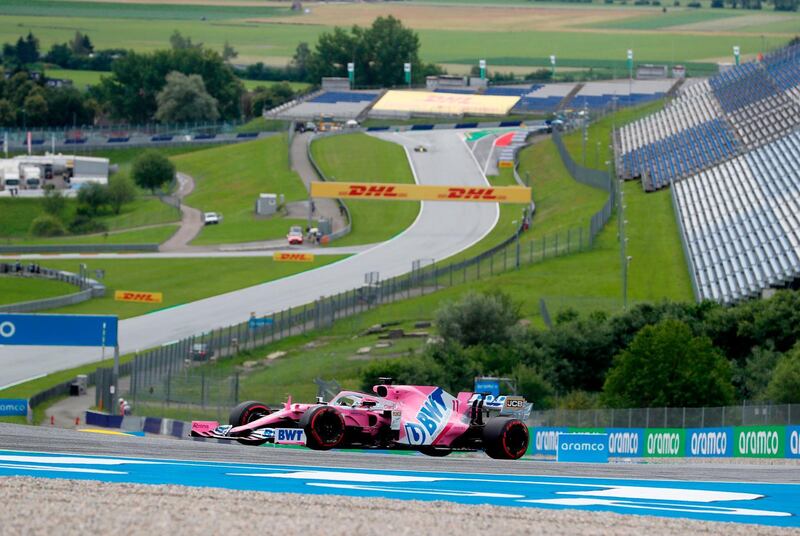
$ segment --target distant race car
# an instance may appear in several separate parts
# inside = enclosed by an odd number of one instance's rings
[[[519,459],[528,449],[529,435],[525,421],[533,407],[521,397],[483,395],[464,391],[454,397],[439,387],[429,386],[394,385],[389,380],[373,387],[375,395],[344,390],[328,403],[320,401],[313,404],[292,403],[291,398],[278,410],[272,410],[263,403],[251,401],[240,404],[232,410],[228,426],[214,421],[194,421],[191,430],[191,436],[237,441],[249,445],[260,445],[265,443],[300,444],[315,450],[327,450],[337,448],[371,448],[417,450],[429,456],[445,456],[454,451],[485,451],[490,457],[498,459]]]
[[[292,226],[287,236],[287,240],[289,245],[303,245],[303,229],[299,226]]]

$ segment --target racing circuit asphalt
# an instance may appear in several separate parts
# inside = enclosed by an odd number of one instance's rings
[[[122,354],[155,347],[218,328],[246,321],[252,312],[262,315],[313,302],[320,297],[332,295],[362,286],[366,273],[376,271],[383,280],[411,271],[412,262],[421,259],[440,261],[470,247],[491,231],[500,215],[498,205],[493,203],[447,202],[423,202],[418,218],[407,230],[390,240],[344,260],[312,271],[121,321],[119,325],[120,350]],[[480,186],[489,184],[464,140],[464,132],[452,130],[429,131],[380,134],[380,138],[400,143],[406,148],[418,184]],[[0,347],[0,388],[50,373],[100,360],[100,349],[49,347]],[[412,151],[417,144],[429,147],[429,152],[419,153]],[[153,280],[153,285],[157,290],[158,282]]]
[[[108,436],[55,428],[4,424],[0,423],[0,450],[183,460],[204,461],[221,461],[258,464],[281,464],[295,466],[448,472],[540,476],[558,476],[708,482],[800,483],[800,472],[796,466],[766,465],[742,461],[736,464],[702,463],[623,463],[601,464],[561,463],[527,460],[509,461],[493,460],[480,453],[470,457],[451,456],[446,458],[339,451],[318,452],[307,449],[290,449],[247,446],[175,439],[170,437],[156,437]]]

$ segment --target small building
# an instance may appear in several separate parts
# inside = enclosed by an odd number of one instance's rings
[[[350,91],[350,83],[349,78],[343,77],[322,77],[321,84],[322,90],[327,91]]]
[[[667,78],[669,73],[667,65],[642,64],[637,66],[636,71],[636,80],[654,80]]]
[[[5,186],[7,177],[11,180],[20,179],[19,186],[23,189],[39,189],[45,186],[51,186],[57,189],[76,189],[87,183],[107,184],[109,175],[109,162],[107,158],[54,154],[45,155],[20,155],[10,159],[0,159],[0,172],[3,180],[0,187]]]

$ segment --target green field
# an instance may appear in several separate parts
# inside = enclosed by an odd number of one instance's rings
[[[46,70],[47,77],[72,80],[74,86],[80,89],[85,89],[87,86],[99,84],[102,77],[109,77],[113,73],[98,71],[72,70],[67,69],[51,68]],[[241,79],[246,90],[252,91],[259,87],[268,87],[282,82],[270,81],[248,80]],[[311,84],[300,82],[287,82],[295,92],[301,92],[307,90]]]
[[[272,217],[265,219],[256,219],[253,208],[260,193],[272,193],[283,194],[287,203],[307,199],[307,193],[299,177],[288,166],[288,149],[286,136],[281,135],[246,143],[220,147],[173,158],[178,170],[191,175],[196,181],[195,190],[184,202],[205,212],[217,212],[223,214],[223,221],[218,225],[205,227],[191,244],[200,245],[270,240],[284,237],[291,225],[305,225],[306,220]]]
[[[681,25],[712,21],[731,17],[744,16],[740,12],[717,9],[713,10],[695,10],[673,11],[655,16],[651,13],[640,17],[587,25],[588,28],[597,28],[627,30],[657,30]]]
[[[131,230],[95,234],[47,238],[39,238],[11,239],[0,241],[0,245],[101,245],[106,244],[110,245],[129,244],[159,244],[165,241],[177,231],[178,224],[167,224]]]
[[[732,45],[740,45],[745,54],[760,50],[762,42],[759,34],[686,33],[609,31],[529,31],[424,29],[419,29],[422,59],[428,62],[473,64],[476,58],[484,58],[492,65],[544,65],[552,52],[561,60],[580,60],[583,65],[599,67],[597,62],[624,61],[626,49],[634,49],[637,62],[690,62],[730,56]],[[128,17],[122,25],[100,9],[93,9],[91,15],[75,16],[57,14],[59,5],[70,11],[72,2],[53,2],[56,7],[47,7],[47,17],[23,14],[29,9],[16,8],[15,15],[0,15],[0,41],[12,42],[29,30],[36,34],[45,50],[55,43],[67,41],[73,37],[76,29],[89,34],[97,48],[129,47],[143,52],[168,47],[170,35],[176,30],[220,52],[226,40],[233,44],[240,54],[237,60],[246,63],[261,61],[270,64],[285,65],[300,42],[315,43],[319,34],[332,28],[318,25],[254,22],[252,17],[234,20],[200,20],[200,15],[189,17],[144,19]],[[641,24],[659,24],[648,19]],[[177,11],[196,12],[181,8]],[[128,7],[135,4],[116,4]]]
[[[249,80],[241,79],[244,86],[248,91],[252,91],[259,87],[268,87],[284,82],[272,81]],[[310,84],[302,82],[285,82],[289,84],[293,91],[298,92],[304,92],[312,86]]]
[[[288,276],[340,260],[343,256],[316,256],[313,263],[275,263],[271,258],[175,259],[93,259],[89,257],[78,260],[48,260],[39,262],[42,267],[78,272],[80,263],[86,264],[89,270],[102,269],[106,271],[103,281],[107,288],[106,296],[76,305],[58,309],[50,312],[77,314],[115,314],[123,318],[141,315],[156,310],[175,306]],[[164,293],[164,304],[155,304],[117,302],[113,299],[115,290],[127,290]]]
[[[0,275],[0,305],[4,305],[48,298],[74,293],[79,291],[78,287],[62,282],[49,280],[38,278],[34,278]]]
[[[311,148],[313,158],[330,180],[373,182],[415,183],[404,149],[401,146],[363,134],[349,134],[323,138],[313,141]],[[387,240],[403,231],[411,225],[418,215],[420,203],[416,202],[406,202],[346,200],[352,219],[352,230],[350,234],[336,241],[336,246],[373,243]]]

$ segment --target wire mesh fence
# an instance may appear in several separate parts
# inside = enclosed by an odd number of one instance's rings
[[[749,403],[745,401],[741,405],[717,407],[681,408],[643,408],[571,410],[561,409],[533,411],[529,422],[535,426],[554,427],[607,428],[700,428],[734,426],[775,425],[793,425],[800,424],[800,404],[773,405],[769,404]]]

